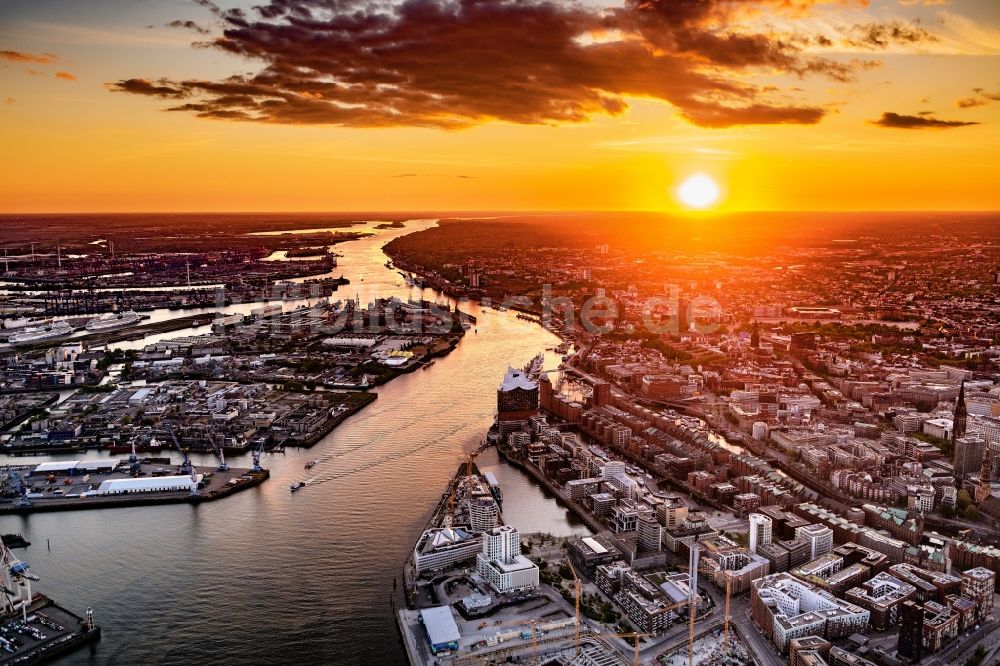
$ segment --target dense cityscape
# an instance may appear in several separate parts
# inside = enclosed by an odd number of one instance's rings
[[[0,666],[288,666],[1000,666],[1000,13],[997,0],[0,0],[0,472]]]
[[[530,358],[507,357],[480,400],[490,405],[491,421],[464,443],[451,481],[424,499],[430,508],[394,581],[375,581],[389,594],[402,650],[412,664],[533,663],[570,664],[985,664],[1000,650],[996,573],[1000,565],[1000,287],[990,219],[934,220],[946,248],[956,225],[983,238],[971,262],[947,261],[883,227],[880,249],[859,249],[843,226],[812,233],[794,266],[774,266],[804,241],[792,230],[771,229],[774,253],[748,259],[721,243],[708,263],[625,244],[583,246],[575,234],[558,244],[564,221],[542,217],[490,220],[370,223],[344,241],[308,231],[310,259],[271,257],[256,289],[264,296],[233,302],[247,275],[223,276],[178,246],[184,269],[155,278],[161,297],[211,284],[215,302],[191,301],[179,310],[129,302],[130,309],[103,313],[98,288],[73,288],[110,255],[137,268],[114,288],[139,293],[150,278],[130,254],[103,237],[88,251],[62,256],[62,246],[9,248],[4,301],[2,448],[6,455],[0,512],[27,517],[37,512],[156,510],[158,505],[222,501],[275,483],[270,469],[291,451],[306,450],[305,470],[279,473],[296,499],[318,493],[339,474],[327,442],[379,404],[380,387],[415,372],[414,381],[439,371],[434,362],[492,335],[508,340],[514,326],[549,330],[553,341]],[[103,635],[95,618],[66,608],[91,602],[37,595],[29,567],[4,545],[9,614],[3,647],[11,655],[44,661],[69,649]],[[478,461],[492,453],[579,524],[570,535],[523,531],[504,511],[504,484]],[[492,225],[499,252],[461,234],[479,223]],[[11,548],[43,537],[31,529],[4,535]],[[356,271],[352,243],[372,247],[365,270]],[[517,247],[545,234],[544,259]],[[255,221],[228,233],[255,238]],[[178,263],[162,252],[150,271]],[[71,312],[52,310],[56,294]]]

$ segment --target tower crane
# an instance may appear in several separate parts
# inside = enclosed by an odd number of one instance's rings
[[[5,614],[13,614],[20,610],[23,621],[27,621],[27,609],[33,598],[31,590],[31,581],[37,581],[38,577],[30,573],[30,564],[19,560],[0,539],[0,585],[2,585],[3,598],[1,603]]]
[[[567,557],[567,563],[573,576],[574,581],[575,601],[575,606],[576,628],[574,644],[575,650],[575,655],[580,655],[580,630],[581,624],[580,609],[581,583],[579,578],[571,561]]]

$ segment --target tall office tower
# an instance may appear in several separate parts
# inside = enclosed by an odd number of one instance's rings
[[[750,531],[749,536],[749,550],[754,553],[758,553],[758,547],[772,542],[772,522],[770,518],[762,514],[752,512],[749,516]]]
[[[962,480],[968,475],[978,470],[981,466],[987,445],[985,439],[978,433],[969,433],[953,441],[954,455],[953,461],[954,473],[957,479]]]
[[[751,347],[754,349],[758,349],[760,345],[760,339],[759,328],[757,322],[755,321],[752,328],[751,335]]]
[[[913,601],[909,600],[902,604],[900,615],[900,624],[897,647],[897,653],[901,656],[916,662],[921,659],[923,652],[923,632],[924,608]]]

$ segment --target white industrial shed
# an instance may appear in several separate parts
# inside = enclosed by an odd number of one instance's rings
[[[127,494],[149,492],[188,491],[195,489],[204,478],[204,474],[197,474],[194,480],[190,475],[113,479],[103,481],[96,491],[83,492],[83,496]]]
[[[116,459],[103,459],[99,460],[76,460],[42,463],[37,466],[32,470],[31,475],[60,474],[73,474],[90,473],[102,470],[112,470],[116,468],[120,461]]]

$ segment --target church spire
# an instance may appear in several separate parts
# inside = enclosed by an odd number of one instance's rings
[[[953,422],[951,442],[954,449],[955,441],[964,436],[966,432],[967,410],[965,400],[965,382],[963,378],[958,396],[953,416]]]

